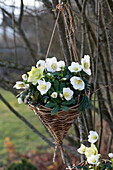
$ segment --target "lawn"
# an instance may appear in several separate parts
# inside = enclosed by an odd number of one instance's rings
[[[36,150],[36,146],[41,146],[42,148],[48,145],[39,137],[39,136],[32,132],[33,131],[29,128],[6,107],[0,99],[0,160],[2,160],[7,154],[6,149],[4,143],[6,137],[9,137],[10,139],[14,144],[17,152],[22,153],[20,154],[26,153],[31,150]],[[10,105],[14,107],[15,110],[26,118],[31,123],[43,134],[47,136],[47,134],[45,131],[38,118],[34,113],[33,111],[28,108],[29,107],[23,104],[19,105],[15,96],[9,92],[2,89],[0,89],[0,92],[3,96],[10,104]]]

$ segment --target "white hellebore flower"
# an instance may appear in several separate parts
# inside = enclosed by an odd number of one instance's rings
[[[89,75],[91,75],[90,62],[90,56],[89,55],[85,55],[84,58],[81,59],[82,68],[84,72],[85,72]]]
[[[113,158],[113,153],[109,153],[108,155],[112,160]]]
[[[53,58],[47,58],[46,61],[46,65],[47,71],[52,72],[53,72],[57,71],[58,67],[57,60],[54,56]]]
[[[45,61],[43,60],[39,60],[36,65],[37,68],[42,66],[45,67]]]
[[[80,63],[77,62],[73,62],[70,64],[72,65],[67,68],[71,71],[69,72],[75,72],[76,73],[82,70],[82,66],[78,64]]]
[[[27,80],[28,79],[27,74],[23,74],[22,77],[23,80]]]
[[[57,92],[53,92],[51,95],[52,98],[57,98],[58,94]]]
[[[63,88],[63,94],[64,98],[68,101],[71,100],[72,97],[74,93],[70,88]]]
[[[17,81],[15,85],[14,84],[13,88],[20,89],[24,89],[29,87],[30,86],[21,81]]]
[[[82,144],[81,143],[81,147],[77,150],[80,154],[84,154],[86,150],[86,146]]]
[[[21,98],[19,96],[18,101],[18,103],[21,104],[23,102]]]
[[[40,91],[41,95],[46,94],[44,93],[48,93],[47,92],[51,87],[51,83],[49,82],[47,82],[40,80],[38,82],[39,86],[38,84],[37,89]]]
[[[58,62],[57,63],[58,67],[57,71],[58,71],[62,70],[65,66],[65,62],[64,61],[60,61]]]
[[[98,163],[100,156],[98,155],[91,155],[91,156],[87,158],[87,162],[90,164],[94,165]]]
[[[88,141],[91,143],[95,143],[98,139],[98,135],[96,131],[91,131],[89,132]]]
[[[85,88],[85,84],[84,81],[79,77],[75,76],[70,79],[71,83],[72,84],[74,89],[77,90],[83,90]]]

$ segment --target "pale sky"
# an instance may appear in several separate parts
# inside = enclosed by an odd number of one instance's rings
[[[20,7],[21,0],[0,0],[0,6],[1,6],[6,9],[10,12],[12,12],[12,8],[10,7],[9,9],[8,5],[15,5],[16,7]],[[33,9],[34,6],[38,8],[38,7],[42,6],[43,3],[41,2],[39,2],[35,0],[23,0],[25,6],[32,7]],[[19,14],[20,10],[19,9],[15,9],[14,13],[17,15]],[[0,10],[0,24],[2,21],[2,15]]]

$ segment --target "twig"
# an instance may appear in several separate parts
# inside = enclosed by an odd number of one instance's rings
[[[84,22],[85,11],[87,0],[83,0],[82,8],[81,15],[81,26],[82,34],[81,47],[81,58],[83,58],[85,51],[85,20]]]
[[[111,148],[113,137],[113,133],[111,131],[111,133],[108,144],[108,148],[107,153],[109,154],[111,150]]]
[[[19,25],[17,21],[14,19],[14,22],[19,31],[19,32],[25,43],[27,47],[28,48],[31,55],[35,63],[37,62],[37,61],[33,48],[32,48],[30,43],[27,38],[22,28],[21,29],[21,25]],[[5,8],[0,7],[1,10],[5,13],[11,18],[12,18],[12,16],[9,12],[4,9]]]
[[[0,60],[0,67],[4,67],[13,69],[26,71],[30,70],[31,67],[29,66],[21,65],[17,64],[7,61]]]
[[[24,5],[23,0],[21,0],[20,15],[18,20],[18,24],[21,25],[22,20],[24,11]]]
[[[98,17],[97,24],[97,48],[96,52],[97,50],[95,61],[95,71],[94,84],[94,92],[96,90],[96,86],[97,78],[98,74],[97,76],[98,72],[98,66],[99,52],[99,26],[100,12],[100,1],[98,0],[97,7],[97,13]],[[95,106],[96,92],[94,95],[94,109],[93,107],[94,111],[94,123],[93,121],[94,131],[95,129]]]

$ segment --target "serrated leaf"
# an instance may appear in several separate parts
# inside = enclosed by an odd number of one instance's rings
[[[39,102],[38,104],[34,104],[34,107],[38,107],[40,104]]]
[[[61,105],[61,110],[63,111],[67,111],[68,113],[69,108],[66,106]]]
[[[54,72],[53,74],[54,76],[57,75],[59,76],[61,74],[58,72]]]
[[[55,103],[50,102],[45,105],[45,106],[49,108],[55,107],[56,105],[56,103]]]
[[[56,80],[54,82],[54,87],[57,92],[59,89],[59,82],[60,81]]]
[[[52,111],[51,110],[51,115],[55,115],[59,110],[59,106],[57,105],[58,106],[54,107]]]
[[[63,105],[67,106],[65,105],[70,105],[75,104],[76,100],[74,99],[69,100],[71,101],[66,101],[61,104]]]
[[[87,110],[92,107],[92,105],[90,100],[85,94],[82,98],[82,99],[79,104],[79,111],[85,112],[85,110]]]
[[[60,86],[60,91],[63,91],[64,86],[65,88],[65,83],[61,83]]]

